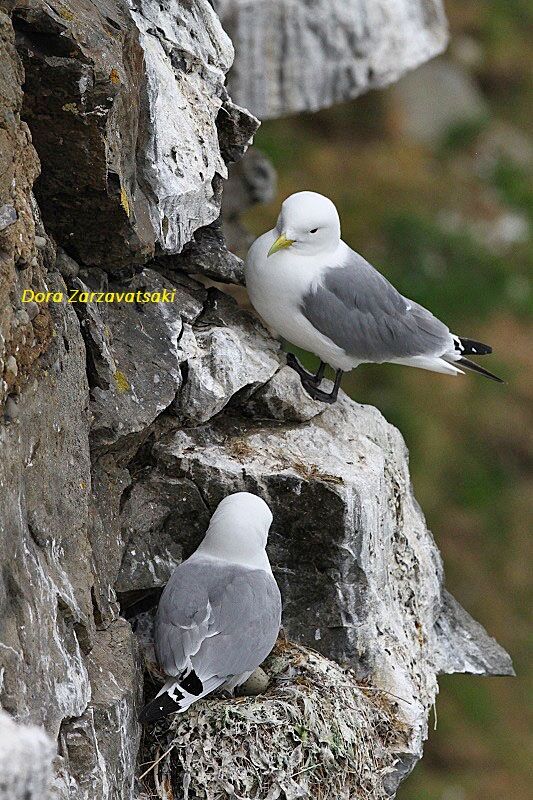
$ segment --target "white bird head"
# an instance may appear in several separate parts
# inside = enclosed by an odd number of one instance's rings
[[[309,191],[303,191],[291,195],[283,202],[275,229],[278,237],[270,249],[268,256],[287,248],[306,255],[312,255],[322,252],[335,250],[339,244],[341,233],[339,215],[333,202],[321,194]]]
[[[239,492],[227,496],[220,502],[211,519],[208,529],[202,542],[196,552],[236,563],[244,563],[254,566],[263,566],[268,562],[265,551],[269,530],[273,517],[268,505],[259,497],[247,492]]]

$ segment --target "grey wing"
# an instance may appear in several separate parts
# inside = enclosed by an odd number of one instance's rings
[[[281,601],[278,587],[273,577],[262,570],[250,570],[242,567],[209,561],[199,561],[195,563],[184,563],[174,572],[161,598],[156,617],[155,632],[156,651],[159,663],[167,675],[178,675],[193,668],[202,681],[215,675],[229,676],[255,669],[270,652],[278,635],[281,618]]]
[[[263,662],[275,644],[281,624],[281,599],[278,587],[272,575],[262,570],[247,570],[237,576],[228,584],[220,598],[220,603],[215,606],[215,615],[217,619],[217,626],[220,632],[204,641],[198,654],[193,660],[197,674],[233,676],[253,670]]]
[[[191,657],[199,648],[202,642],[209,633],[211,625],[211,611],[208,591],[209,587],[204,579],[202,565],[184,562],[175,570],[167,584],[160,599],[155,620],[154,635],[156,655],[159,663],[167,675],[180,675],[191,667]]]
[[[342,266],[328,268],[321,283],[304,296],[301,308],[302,313],[315,327],[349,355],[363,361],[381,362],[419,355],[439,356],[450,349],[451,339],[449,329],[422,306],[405,298],[376,270],[357,253],[351,250],[348,259]]]

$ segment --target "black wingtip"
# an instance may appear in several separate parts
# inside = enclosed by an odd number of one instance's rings
[[[461,347],[455,349],[463,355],[475,355],[479,356],[491,354],[493,351],[491,346],[465,337],[457,336],[456,338],[459,340]]]
[[[176,712],[180,710],[180,700],[183,699],[183,695],[179,695],[177,700],[170,697],[166,691],[155,698],[142,709],[138,718],[139,722],[143,724],[149,723],[153,723],[163,718],[168,715]]]
[[[506,383],[502,379],[480,366],[476,363],[470,360],[463,357],[454,363],[462,366],[468,369],[484,376],[491,380],[502,384]]]

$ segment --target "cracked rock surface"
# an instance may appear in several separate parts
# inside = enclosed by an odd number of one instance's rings
[[[400,75],[442,52],[447,42],[447,27],[441,0],[302,0],[214,0],[214,5],[234,43],[236,56],[230,77],[230,90],[233,98],[262,120],[302,111],[315,110],[348,100],[372,88],[382,87],[398,79]]]
[[[133,262],[144,263],[157,249],[165,253],[178,253],[198,229],[218,218],[221,181],[228,174],[224,156],[231,145],[233,161],[242,153],[257,124],[246,111],[237,115],[224,86],[225,74],[233,59],[233,47],[208,0],[159,0],[76,2],[72,0],[14,0],[13,21],[27,79],[23,113],[31,129],[35,147],[45,167],[37,191],[47,228],[74,258],[118,275]],[[223,125],[232,137],[226,144],[216,125],[220,113],[224,118]],[[233,128],[226,123],[227,116],[234,118]]]
[[[194,279],[195,273],[224,282],[242,282],[241,261],[226,249],[217,219],[226,167],[242,155],[258,121],[230,99],[223,80],[232,59],[232,46],[208,0],[103,1],[12,0],[0,18],[0,235],[0,715],[0,800],[139,800],[148,796],[139,776],[156,757],[154,747],[176,735],[191,743],[188,751],[173,749],[160,763],[157,796],[199,798],[247,796],[260,800],[306,796],[327,771],[335,797],[345,797],[345,757],[352,758],[359,787],[377,798],[390,795],[420,757],[439,672],[512,673],[509,657],[446,591],[439,553],[412,494],[403,439],[376,411],[345,398],[327,409],[307,396],[269,332],[225,294]],[[138,715],[147,674],[146,694],[155,691],[151,622],[161,589],[177,564],[198,546],[214,508],[226,493],[244,489],[261,494],[275,513],[268,550],[284,597],[284,626],[292,644],[282,642],[266,666],[271,682],[266,694],[235,702],[210,698],[168,728],[146,731],[142,750]],[[420,44],[441,29],[440,5],[405,0],[397,7],[395,39],[377,11],[358,17],[365,4],[352,4],[341,21],[337,3],[330,8],[331,32],[358,22],[355,40],[391,80],[389,52],[379,42],[398,48],[397,72],[405,68],[400,43],[411,36],[415,61],[430,55]],[[235,240],[243,239],[237,209],[270,191],[272,176],[260,156],[251,154],[237,174],[236,192],[224,202]],[[69,291],[171,292],[172,302],[67,303]],[[63,293],[63,302],[21,301],[27,289]],[[296,72],[294,90],[312,109],[316,101]],[[307,39],[309,31],[288,18],[286,32]],[[326,66],[331,58],[329,32],[318,51]],[[257,768],[265,770],[265,781],[255,783]]]
[[[235,408],[203,425],[167,430],[154,445],[151,458],[154,465],[154,480],[196,484],[210,510],[228,493],[245,490],[260,494],[269,504],[275,516],[269,539],[269,556],[283,596],[283,626],[290,639],[313,648],[342,665],[350,666],[361,680],[397,698],[394,723],[403,730],[401,751],[390,747],[399,781],[404,764],[411,768],[420,754],[427,731],[427,719],[437,691],[436,672],[472,671],[487,674],[510,674],[513,668],[507,655],[443,590],[442,566],[437,548],[411,492],[405,445],[398,432],[372,407],[358,405],[343,395],[340,402],[305,422],[294,422],[294,407],[287,421],[246,419]],[[289,374],[284,367],[273,379],[290,394]],[[155,561],[170,560],[172,551],[164,546]],[[182,555],[189,555],[202,537],[200,532]],[[301,400],[299,420],[310,401]],[[128,546],[136,551],[138,538],[132,538]]]

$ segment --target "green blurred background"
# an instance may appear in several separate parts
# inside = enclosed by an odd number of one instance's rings
[[[277,168],[280,186],[272,204],[252,209],[246,221],[256,235],[273,226],[282,199],[296,190],[313,189],[332,197],[340,212],[345,240],[385,274],[404,294],[429,307],[458,333],[493,344],[495,352],[482,363],[508,381],[504,387],[472,375],[457,379],[402,367],[365,365],[343,379],[343,388],[359,401],[376,405],[402,432],[409,447],[415,492],[442,551],[449,589],[512,655],[518,679],[445,676],[440,681],[437,730],[431,732],[425,756],[398,793],[400,800],[521,800],[533,797],[531,727],[528,719],[530,571],[528,526],[532,503],[532,371],[531,290],[533,190],[531,179],[532,51],[533,5],[527,0],[447,0],[452,42],[445,56],[413,73],[395,86],[323,112],[264,123],[254,141]]]

